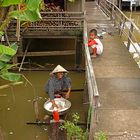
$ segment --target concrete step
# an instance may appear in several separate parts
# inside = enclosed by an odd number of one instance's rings
[[[126,132],[124,131],[133,132],[139,132],[140,134],[140,123],[139,119],[140,113],[140,109],[134,110],[125,110],[119,109],[121,110],[113,109],[109,110],[111,109],[99,109],[98,114],[98,118],[99,120],[97,130],[101,130],[107,132]]]
[[[140,76],[136,78],[96,78],[98,86],[99,91],[103,92],[104,91],[116,91],[114,90],[119,91],[132,91],[130,92],[135,91],[140,91],[140,85],[139,87],[140,80]],[[102,94],[101,95],[102,97]]]
[[[112,65],[108,66],[103,66],[103,64],[98,65],[100,66],[95,66],[94,64],[94,69],[96,70],[94,70],[96,78],[117,78],[115,77],[120,78],[136,78],[140,76],[140,71],[139,73],[138,69],[130,67],[131,66],[115,66],[117,65],[113,66]]]
[[[109,137],[108,135],[109,140],[140,140],[140,133],[138,132],[131,132],[126,131],[122,132],[117,132],[109,133]]]
[[[123,131],[125,132],[107,132],[106,135],[109,140],[140,140],[140,133],[136,131],[137,132],[132,131],[134,132]]]

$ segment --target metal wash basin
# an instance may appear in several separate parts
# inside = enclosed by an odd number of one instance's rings
[[[60,115],[62,115],[66,113],[70,108],[71,106],[71,102],[63,98],[56,98],[54,99],[56,104],[57,104],[59,108],[58,111]],[[44,107],[48,114],[51,115],[52,115],[53,109],[52,102],[51,104],[50,100],[48,100],[44,103]]]

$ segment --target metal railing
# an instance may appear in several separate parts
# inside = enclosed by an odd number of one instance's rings
[[[82,12],[41,12],[42,18],[40,21],[29,23],[26,27],[26,28],[21,26],[19,27],[21,27],[21,31],[26,31],[27,28],[27,32],[28,31],[50,31],[55,30],[59,31],[68,30],[82,30],[83,28],[84,13]],[[14,30],[16,25],[16,20],[12,22],[11,22],[10,26],[10,30]]]
[[[103,12],[109,17],[110,17],[110,20],[115,24],[113,25],[119,29],[119,33],[122,38],[123,36],[123,40],[127,42],[127,47],[128,51],[130,49],[130,45],[132,45],[134,48],[137,54],[140,56],[140,50],[139,52],[138,48],[139,47],[140,48],[140,43],[139,45],[140,40],[139,35],[140,37],[140,30],[132,20],[133,19],[129,19],[118,7],[108,0],[100,0],[100,3],[99,4]],[[136,45],[138,46],[138,47],[137,48]]]
[[[96,81],[94,72],[93,67],[93,66],[90,55],[88,45],[87,46],[88,41],[87,30],[87,24],[85,20],[84,23],[84,31],[83,35],[84,45],[86,66],[85,65],[86,71],[86,77],[88,89],[89,99],[90,103],[90,107],[92,108],[91,114],[90,127],[89,136],[89,140],[93,140],[93,137],[96,130],[97,118],[97,110],[99,102],[99,94]]]
[[[42,20],[37,22],[31,23],[28,28],[30,30],[39,30],[43,31],[43,30],[47,31],[54,30],[60,30],[58,31],[65,30],[69,30],[82,29],[83,27],[83,12],[41,12],[42,18]]]

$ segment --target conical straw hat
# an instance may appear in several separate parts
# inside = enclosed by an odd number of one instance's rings
[[[64,72],[67,73],[69,72],[60,65],[57,65],[53,71],[50,73],[52,74],[60,72]]]

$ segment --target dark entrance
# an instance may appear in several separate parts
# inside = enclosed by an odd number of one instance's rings
[[[61,9],[64,9],[64,0],[44,0],[44,2],[45,4],[49,4],[51,6],[55,5],[56,6],[60,6]]]

